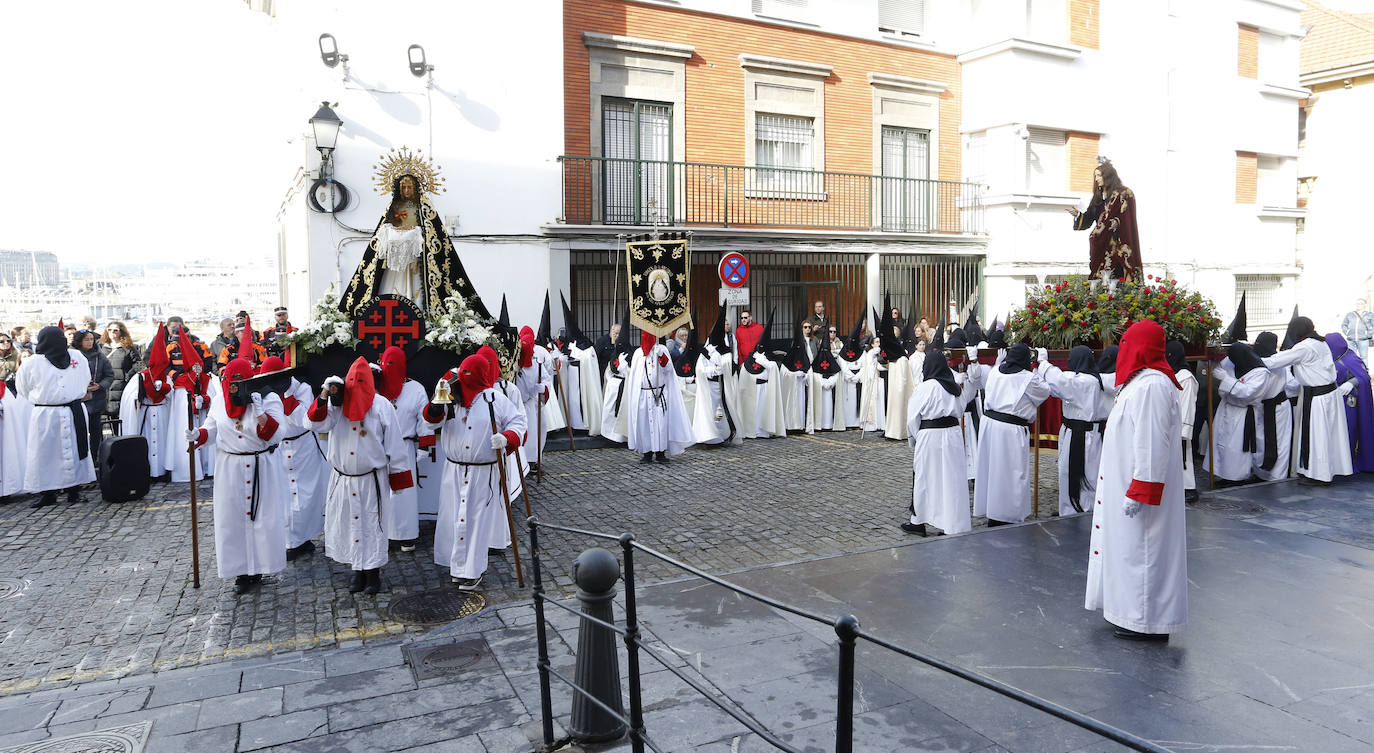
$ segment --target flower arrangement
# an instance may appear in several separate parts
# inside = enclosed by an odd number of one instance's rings
[[[1080,344],[1097,346],[1117,340],[1132,323],[1146,319],[1158,322],[1164,329],[1167,337],[1195,346],[1204,344],[1218,335],[1221,322],[1212,302],[1197,292],[1184,289],[1174,280],[1151,275],[1141,282],[1117,281],[1114,285],[1078,276],[1027,295],[1026,306],[1014,313],[1009,324],[1017,340],[1027,341],[1034,346],[1061,349]]]
[[[355,347],[359,341],[353,330],[353,324],[347,315],[339,309],[337,297],[332,288],[314,306],[311,318],[305,325],[292,332],[278,336],[276,342],[286,346],[297,344],[307,353],[320,354],[329,346],[337,345],[349,348]]]
[[[504,347],[497,336],[493,321],[482,317],[471,309],[461,295],[453,295],[443,300],[444,313],[435,320],[428,321],[424,339],[428,345],[457,352],[471,352],[484,345],[491,345],[500,352]]]

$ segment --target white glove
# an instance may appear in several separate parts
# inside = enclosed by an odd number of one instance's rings
[[[429,453],[428,450],[421,449],[423,450],[417,450],[417,456],[416,454],[417,463],[422,463],[428,461],[429,457]]]
[[[200,434],[200,429],[195,428],[191,428],[186,431],[185,437],[187,441],[191,443],[198,442]]]
[[[490,445],[493,450],[500,451],[507,447],[508,442],[506,438],[503,434],[498,433],[492,435]]]
[[[978,356],[978,350],[977,346],[971,345],[966,348],[966,353],[969,360],[972,361],[976,360]]]
[[[323,382],[322,391],[327,391],[331,384],[336,384],[342,386],[345,384],[344,380],[337,376],[330,376]]]
[[[1134,518],[1140,511],[1142,507],[1141,503],[1131,498],[1127,498],[1123,501],[1122,510],[1123,514],[1128,518]]]
[[[194,410],[198,411],[203,410],[204,406],[204,400],[203,396],[195,395],[193,399]]]
[[[154,391],[160,391],[163,387],[163,382],[160,380],[153,380],[153,386]]]
[[[256,413],[261,414],[263,411],[263,403],[262,396],[257,393],[252,393],[250,396],[252,404]]]
[[[1041,347],[1036,349],[1037,357],[1038,361],[1043,364],[1049,362],[1048,352],[1046,348]]]

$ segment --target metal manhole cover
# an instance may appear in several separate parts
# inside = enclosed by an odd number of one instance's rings
[[[416,681],[444,677],[452,677],[485,663],[490,664],[492,657],[485,640],[478,638],[463,641],[436,645],[420,645],[408,647],[405,651],[407,661],[411,667]]]
[[[27,582],[21,579],[9,578],[0,578],[0,600],[3,600],[16,597],[23,593],[27,586]]]
[[[1203,509],[1218,512],[1241,513],[1249,515],[1255,515],[1267,513],[1268,509],[1262,505],[1250,502],[1219,498],[1204,498],[1195,506]]]
[[[140,753],[145,749],[152,722],[144,722],[53,739],[28,743],[0,749],[0,753]]]
[[[485,607],[485,599],[481,594],[461,591],[457,589],[443,589],[423,592],[403,597],[393,602],[390,608],[391,619],[402,623],[426,625],[441,624],[477,614]]]

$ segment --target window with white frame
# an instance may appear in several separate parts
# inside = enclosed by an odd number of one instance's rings
[[[809,21],[809,0],[752,0],[752,10],[754,14],[784,20],[805,22]]]
[[[879,0],[878,6],[880,31],[908,35],[921,35],[925,33],[926,4],[925,0]]]
[[[1238,274],[1235,277],[1235,290],[1234,305],[1238,306],[1243,295],[1245,296],[1248,320],[1260,324],[1284,321],[1287,316],[1280,298],[1281,278],[1277,275]]]
[[[1259,154],[1257,160],[1256,203],[1261,206],[1282,207],[1296,207],[1297,182],[1296,169],[1296,159],[1274,155]]]
[[[799,170],[811,171],[813,166],[814,124],[813,118],[762,113],[758,113],[756,117],[755,140],[755,163],[758,168],[755,183],[758,187],[774,190],[797,191],[811,190],[812,178],[793,172]],[[762,168],[784,168],[771,170]]]
[[[1067,154],[1066,135],[1064,131],[1032,127],[1027,127],[1028,134],[1026,141],[1026,191],[1031,194],[1048,195],[1061,195],[1067,193]]]
[[[963,164],[966,182],[977,184],[983,184],[987,182],[986,149],[987,133],[984,131],[967,134],[965,138]]]

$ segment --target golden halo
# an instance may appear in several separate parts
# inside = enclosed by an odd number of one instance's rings
[[[418,150],[412,151],[407,147],[403,146],[398,149],[394,148],[376,163],[374,175],[375,190],[382,196],[391,195],[395,181],[400,177],[407,174],[415,177],[419,184],[418,188],[421,193],[436,193],[445,192],[444,179],[440,174],[441,166],[432,163]]]

